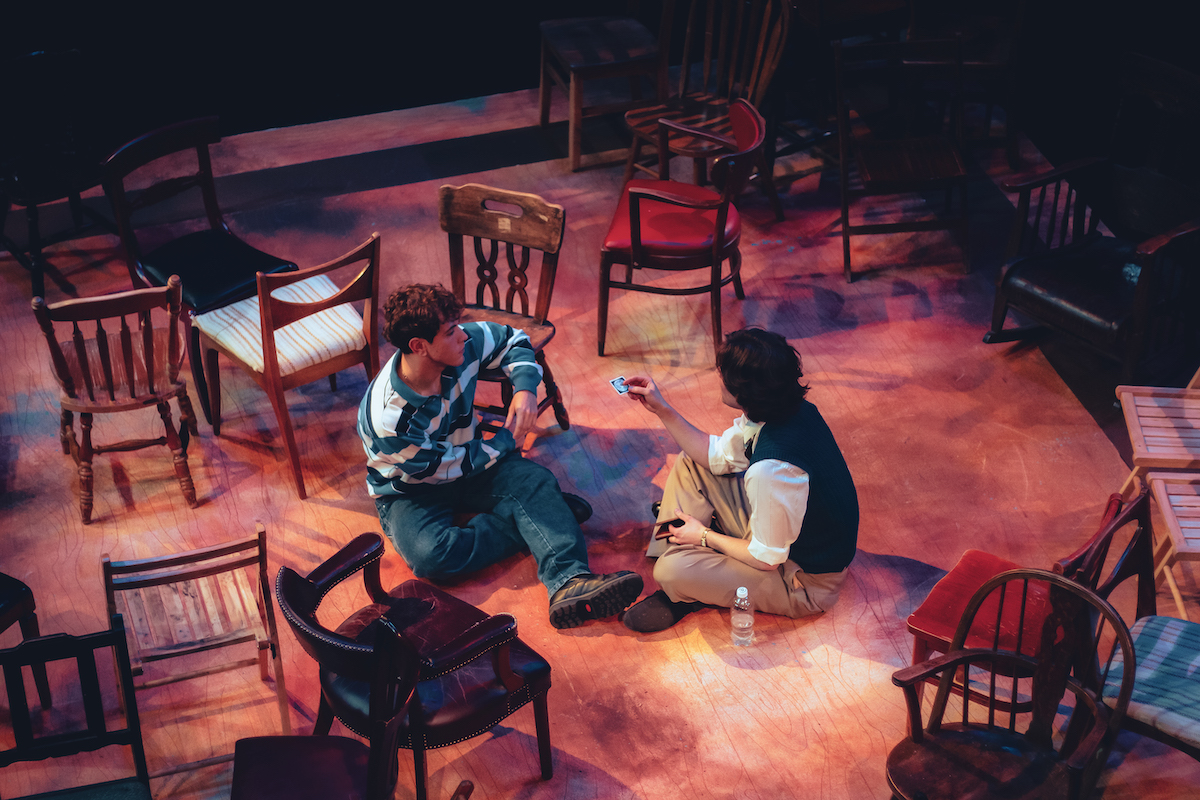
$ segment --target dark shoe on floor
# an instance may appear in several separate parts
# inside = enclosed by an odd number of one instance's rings
[[[615,615],[629,606],[643,591],[643,581],[640,575],[628,570],[603,575],[585,574],[575,576],[554,593],[550,600],[549,613],[551,624],[558,629],[577,627],[592,619],[599,619]]]
[[[578,524],[582,524],[592,516],[593,510],[590,504],[583,497],[568,493],[563,493],[563,498]]]
[[[663,590],[659,590],[631,607],[624,613],[623,622],[625,626],[637,632],[650,633],[665,630],[683,619],[688,614],[705,606],[701,602],[682,602],[678,603],[671,601]]]

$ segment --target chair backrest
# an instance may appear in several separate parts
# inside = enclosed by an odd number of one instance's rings
[[[1151,521],[1151,495],[1148,486],[1118,513],[1113,514],[1095,535],[1074,553],[1053,564],[1052,571],[1065,576],[1094,591],[1106,601],[1115,588],[1131,576],[1137,579],[1137,607],[1135,619],[1157,614],[1154,571],[1153,532]],[[1118,532],[1134,524],[1127,546],[1106,576],[1102,577],[1112,543]],[[1119,505],[1120,495],[1110,497],[1110,509],[1114,499]]]
[[[550,309],[565,224],[565,209],[534,194],[511,191],[478,184],[467,184],[462,186],[442,185],[438,194],[440,226],[449,236],[452,290],[461,303],[489,307],[532,317],[539,324],[545,324]],[[472,237],[476,262],[474,299],[467,298],[464,237]],[[537,299],[530,314],[529,273],[531,251],[541,251],[541,265],[535,286]],[[499,256],[502,245],[506,270],[501,268]],[[499,284],[503,276],[506,285]]]
[[[228,232],[228,227],[222,216],[216,196],[209,146],[220,141],[218,118],[214,116],[194,119],[168,125],[145,134],[124,144],[107,157],[103,166],[103,185],[113,210],[130,274],[135,286],[151,285],[142,273],[140,264],[143,254],[136,235],[134,215],[149,207],[157,205],[194,188],[200,188],[207,219],[211,228]],[[160,179],[135,192],[129,191],[125,179],[140,168],[166,156],[194,150],[197,171]]]
[[[0,651],[0,662],[8,697],[8,708],[14,740],[12,748],[0,751],[0,767],[23,761],[34,761],[92,751],[111,745],[122,745],[131,747],[137,779],[146,787],[146,797],[149,797],[149,779],[123,621],[119,614],[111,618],[111,630],[77,636],[59,633],[27,640],[16,647]],[[68,718],[62,699],[72,696],[74,692],[56,692],[56,719],[62,716],[64,724],[55,724],[49,732],[40,733],[36,730],[26,695],[22,669],[32,665],[44,665],[52,661],[73,661],[78,675],[82,714]],[[109,650],[116,674],[117,689],[108,696],[114,699],[120,696],[124,709],[124,726],[109,728],[96,652]],[[81,727],[64,730],[67,719],[81,723]]]
[[[92,298],[75,299],[47,305],[43,298],[35,297],[32,302],[33,311],[49,347],[56,376],[66,397],[87,401],[115,404],[126,398],[130,409],[144,404],[144,399],[168,389],[177,382],[182,350],[179,328],[181,308],[181,285],[178,276],[171,276],[167,286],[134,290]],[[151,313],[154,309],[166,309],[167,317],[165,342],[156,336]],[[60,343],[55,333],[54,322],[71,323],[70,342]],[[80,323],[94,323],[94,339],[88,340]],[[105,321],[116,321],[114,332],[105,328]]]
[[[722,190],[723,201],[728,202],[741,193],[746,187],[759,163],[759,154],[764,144],[766,133],[766,122],[756,108],[746,99],[736,99],[729,105],[729,118],[732,126],[736,151],[716,158],[712,168],[712,182]]]
[[[962,650],[963,644],[985,600],[998,593],[1000,606],[1009,606],[1008,595],[1013,595],[1024,613],[1031,586],[1042,587],[1049,600],[1049,611],[1039,631],[1039,645],[1031,656],[1019,638],[1013,650],[1000,648],[998,631],[989,646],[967,651],[966,668],[985,671],[978,694],[986,696],[986,719],[970,719],[976,729],[1006,728],[1011,732],[1027,722],[1025,737],[1034,746],[1047,751],[1054,750],[1055,721],[1065,698],[1073,697],[1067,734],[1060,742],[1058,758],[1071,759],[1068,769],[1083,788],[1078,797],[1088,796],[1124,717],[1133,688],[1133,670],[1125,669],[1116,702],[1106,706],[1099,697],[1118,654],[1124,665],[1134,664],[1133,644],[1127,627],[1111,605],[1092,591],[1063,576],[1042,570],[1018,569],[999,574],[985,583],[971,598],[951,642],[950,657]],[[925,729],[935,733],[944,723],[958,668],[943,671]],[[1032,707],[1028,717],[1013,710],[1003,711],[1007,697],[1030,697]],[[969,721],[969,703],[962,701],[962,725]]]
[[[702,94],[724,99],[745,98],[760,106],[786,46],[791,10],[790,0],[691,0],[686,18],[677,95]]]
[[[370,362],[369,371],[372,376],[379,371],[377,322],[381,247],[380,236],[376,231],[361,245],[342,256],[320,265],[290,272],[270,273],[258,272],[257,276],[265,375],[278,381],[280,377],[276,332],[290,324],[340,305],[363,302],[362,329]],[[345,285],[329,296],[302,302],[286,299],[276,295],[278,289],[323,275],[363,261],[363,267]],[[299,383],[307,382],[303,376],[294,376]],[[353,354],[347,357],[353,361]]]

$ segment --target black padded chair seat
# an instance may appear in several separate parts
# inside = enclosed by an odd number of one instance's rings
[[[31,589],[21,581],[6,574],[0,572],[0,631],[3,631],[35,611],[35,600]]]
[[[257,293],[256,273],[260,271],[268,273],[297,270],[296,264],[261,251],[225,231],[208,229],[181,236],[155,249],[141,260],[142,268],[156,285],[165,285],[172,274],[181,277],[183,302],[201,314],[251,296]]]
[[[619,17],[590,17],[542,21],[539,26],[543,39],[561,61],[574,71],[617,64],[627,64],[641,60],[655,60],[658,54],[658,41],[638,20]]]
[[[372,604],[361,609],[339,626],[335,632],[352,640],[370,636],[369,624],[384,614],[415,647],[421,656],[423,678],[416,689],[425,725],[425,748],[436,748],[452,744],[485,732],[550,687],[550,664],[518,638],[510,643],[510,666],[522,684],[510,692],[497,675],[489,652],[461,666],[454,647],[455,635],[489,619],[488,614],[428,584],[413,579],[389,591],[393,604]],[[321,687],[339,719],[358,734],[368,718],[369,685],[321,670]],[[399,747],[412,748],[408,715],[400,725]]]
[[[1024,258],[1014,263],[1004,277],[1004,290],[1011,305],[1071,334],[1090,340],[1095,339],[1098,331],[1112,345],[1118,341],[1132,312],[1139,268],[1132,260],[1138,245],[1121,239],[1094,235],[1077,244]]]
[[[342,736],[269,736],[238,739],[235,748],[235,766],[230,800],[262,800],[266,798],[367,798],[369,746],[362,742]],[[253,767],[239,769],[244,764]]]

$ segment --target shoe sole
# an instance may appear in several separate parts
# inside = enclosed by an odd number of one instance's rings
[[[601,619],[615,615],[629,607],[641,593],[643,588],[643,581],[640,575],[634,573],[603,585],[589,593],[563,600],[550,607],[549,615],[552,626],[558,629],[565,629],[578,627],[593,619]]]

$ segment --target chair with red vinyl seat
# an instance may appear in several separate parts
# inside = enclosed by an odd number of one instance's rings
[[[660,180],[633,179],[625,185],[601,250],[598,315],[598,354],[604,355],[610,289],[673,295],[710,293],[715,348],[722,342],[720,287],[732,282],[738,299],[745,299],[740,276],[741,217],[732,201],[745,187],[758,164],[765,137],[765,121],[749,102],[739,99],[730,104],[729,111],[734,137],[730,139],[661,119],[659,123]],[[720,190],[668,180],[671,151],[666,142],[673,131],[720,144],[730,152],[717,158],[712,169],[713,184]],[[682,271],[709,268],[711,279],[698,286],[670,287],[634,283],[634,271],[644,269]],[[625,280],[613,280],[611,274],[614,263],[626,266]],[[730,262],[727,275],[723,269],[724,262]]]

